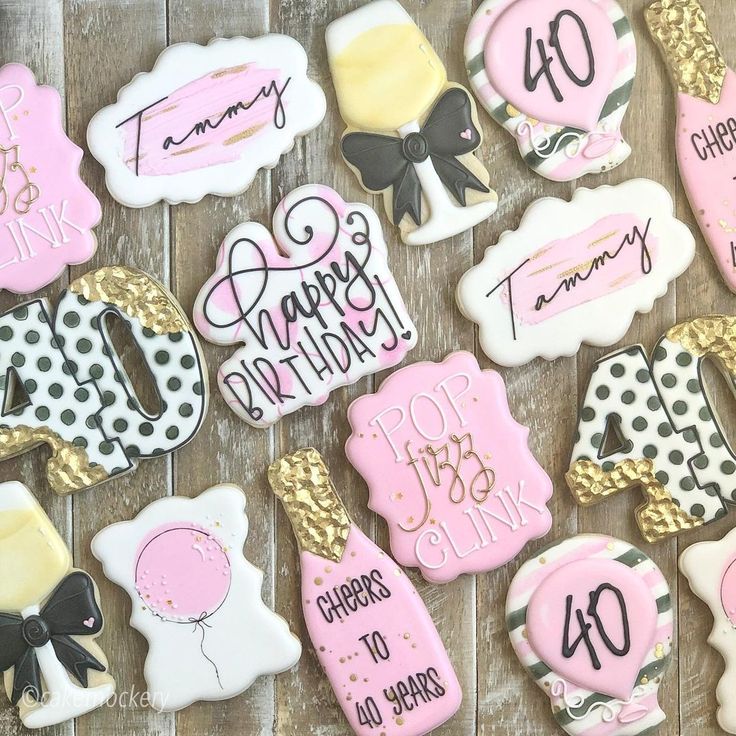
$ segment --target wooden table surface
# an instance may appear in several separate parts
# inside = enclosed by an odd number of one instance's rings
[[[361,0],[243,0],[0,0],[0,62],[20,61],[63,94],[68,135],[83,147],[88,119],[139,71],[148,71],[165,45],[183,41],[206,42],[214,36],[256,36],[271,31],[292,35],[308,49],[311,76],[321,84],[328,97],[328,115],[320,127],[301,140],[273,171],[261,171],[246,194],[228,199],[207,196],[200,204],[129,209],[113,201],[105,189],[102,168],[87,154],[81,172],[104,206],[97,254],[90,264],[78,266],[43,292],[55,302],[60,288],[92,267],[120,263],[140,267],[167,283],[190,313],[196,293],[213,268],[217,247],[228,230],[249,219],[269,224],[273,206],[290,189],[313,181],[331,185],[349,201],[379,202],[367,195],[338,156],[337,140],[343,131],[326,62],[324,28],[331,20],[361,4]],[[316,446],[326,455],[336,485],[357,523],[387,549],[386,524],[367,510],[367,488],[343,456],[349,402],[379,385],[380,375],[336,391],[323,407],[301,409],[269,430],[252,429],[230,411],[215,388],[205,425],[193,442],[171,457],[143,462],[135,473],[69,498],[56,497],[45,482],[43,449],[0,464],[0,479],[18,479],[30,486],[74,549],[75,564],[89,571],[99,584],[107,621],[101,640],[120,690],[143,692],[144,638],[129,627],[130,601],[125,593],[105,579],[88,546],[94,533],[107,524],[130,518],[152,500],[170,494],[194,495],[221,481],[237,483],[247,492],[250,529],[245,555],[265,572],[263,598],[284,617],[306,645],[300,664],[286,675],[260,678],[246,694],[220,703],[199,703],[173,715],[138,707],[105,708],[47,731],[62,735],[125,734],[336,736],[350,732],[309,644],[300,609],[298,560],[293,535],[267,484],[264,470],[273,458],[303,446]],[[409,360],[439,360],[454,349],[474,350],[486,368],[491,364],[479,351],[474,326],[460,316],[453,297],[459,277],[505,229],[515,229],[526,206],[542,195],[569,198],[577,184],[592,186],[646,176],[663,184],[675,196],[678,217],[690,224],[698,239],[696,261],[647,315],[637,316],[622,345],[640,342],[649,349],[664,330],[680,320],[714,312],[733,313],[733,302],[695,225],[674,165],[674,93],[642,18],[645,0],[622,0],[638,37],[639,71],[624,131],[635,152],[623,166],[607,175],[558,185],[536,176],[521,163],[514,141],[479,110],[486,138],[480,152],[502,201],[492,220],[445,243],[415,248],[403,245],[383,215],[391,267],[421,336]],[[570,456],[579,394],[585,388],[592,363],[607,351],[584,347],[577,357],[504,370],[514,417],[531,428],[531,448],[555,482],[552,532],[523,551],[522,560],[541,546],[579,532],[605,532],[639,545],[659,564],[671,587],[678,629],[676,655],[659,695],[667,716],[661,736],[717,735],[715,685],[723,670],[721,658],[705,643],[712,621],[708,608],[693,596],[675,567],[679,553],[693,542],[719,538],[734,525],[734,513],[718,523],[655,546],[644,545],[633,520],[638,493],[623,494],[594,509],[577,510],[562,478]],[[519,560],[493,572],[434,587],[410,572],[445,641],[464,689],[463,705],[453,720],[435,732],[444,736],[559,734],[546,699],[514,657],[504,626],[504,600]],[[463,61],[463,38],[477,0],[402,0],[448,67],[449,78],[467,84]],[[726,58],[736,64],[735,0],[702,0]],[[732,396],[714,370],[708,377],[730,429],[735,426]],[[0,736],[24,732],[12,707],[0,708]],[[233,349],[204,345],[210,376]],[[4,292],[0,304],[4,310],[24,299]]]

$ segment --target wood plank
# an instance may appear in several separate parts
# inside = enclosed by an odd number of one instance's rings
[[[13,30],[0,32],[0,64],[15,62],[24,64],[30,68],[39,84],[47,84],[57,89],[62,96],[62,120],[66,121],[66,111],[63,36],[64,21],[61,5],[53,0],[39,1],[30,6],[7,0],[0,0],[0,28]],[[72,503],[70,498],[62,498],[50,489],[46,480],[45,464],[50,452],[44,447],[0,464],[0,481],[19,480],[29,487],[68,544],[72,548]],[[40,296],[50,296],[53,302],[68,281],[66,273],[42,292],[30,295],[16,295],[6,291],[0,292],[0,314],[19,304]],[[24,730],[18,717],[18,709],[10,706],[2,687],[0,714],[0,736],[10,736]],[[68,736],[73,733],[74,723],[68,722],[46,730],[47,735]]]
[[[129,82],[136,73],[149,69],[166,43],[165,0],[142,0],[134,4],[120,0],[98,3],[71,0],[65,4],[65,43],[69,129],[77,143],[85,140],[88,121],[99,108],[115,101],[118,89]],[[118,692],[145,692],[143,666],[147,645],[142,636],[132,630],[128,623],[131,603],[127,594],[104,578],[100,565],[88,549],[91,538],[100,529],[110,523],[130,518],[151,501],[171,492],[171,458],[142,461],[136,471],[92,490],[83,492],[74,498],[74,536],[76,559],[98,581],[106,618],[106,627],[99,641],[108,656],[118,684]],[[103,219],[99,229],[99,250],[90,263],[72,269],[72,277],[77,277],[94,267],[122,263],[138,267],[167,284],[169,280],[168,212],[164,204],[136,210],[119,205],[107,194],[102,167],[87,154],[82,167],[83,175],[102,203]],[[173,734],[174,718],[169,714],[159,714],[150,708],[105,707],[77,720],[76,735],[142,733]]]
[[[273,430],[254,429],[238,418],[225,403],[218,389],[215,376],[219,366],[238,346],[218,347],[202,342],[209,368],[211,399],[206,422],[193,442],[176,455],[174,477],[176,494],[195,495],[218,482],[233,482],[246,491],[249,534],[245,549],[246,557],[265,572],[263,596],[268,605],[273,606],[274,550],[274,497],[266,484],[260,482],[273,453]],[[189,315],[199,289],[208,275],[214,271],[216,254],[222,239],[236,224],[252,220],[268,225],[270,221],[270,172],[261,171],[247,192],[237,197],[225,199],[209,196],[197,204],[172,207],[172,257],[175,292]],[[169,0],[170,43],[189,41],[205,43],[215,37],[258,36],[269,31],[269,7],[263,0],[197,0]],[[271,732],[275,710],[274,677],[260,677],[244,695],[220,703],[198,703],[177,714],[177,733],[182,734],[216,733],[222,736],[229,734],[266,734]]]

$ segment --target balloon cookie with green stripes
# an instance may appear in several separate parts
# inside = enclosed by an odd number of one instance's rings
[[[18,455],[45,443],[51,450],[46,469],[50,486],[62,495],[89,487],[133,469],[138,460],[163,455],[180,448],[194,436],[203,422],[207,404],[207,371],[189,321],[175,298],[159,282],[133,268],[115,266],[97,269],[72,282],[59,299],[55,315],[48,300],[39,298],[20,305],[0,316],[0,461]],[[144,403],[138,395],[110,336],[114,320],[120,321],[138,350],[143,375],[147,375],[152,401]]]
[[[521,567],[511,583],[507,599],[507,625],[512,645],[521,662],[549,698],[556,722],[571,736],[633,736],[650,732],[667,717],[658,704],[658,691],[672,652],[673,615],[668,584],[656,564],[638,549],[623,541],[608,536],[588,534],[570,538],[545,549]]]
[[[631,96],[636,69],[636,45],[630,22],[616,0],[484,0],[472,20],[465,38],[465,61],[472,87],[489,114],[515,138],[524,161],[540,175],[555,181],[569,181],[590,173],[600,173],[615,168],[628,158],[632,150],[622,136],[621,127]]]

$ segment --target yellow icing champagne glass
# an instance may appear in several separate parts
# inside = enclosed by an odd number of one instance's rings
[[[23,484],[16,482],[0,484],[0,611],[20,614],[24,619],[39,615],[42,604],[71,569],[72,561],[68,548],[50,520],[33,496]],[[24,725],[32,729],[58,723],[85,713],[103,704],[114,692],[114,685],[107,684],[94,688],[84,688],[74,684],[56,656],[52,642],[49,641],[35,650],[46,692],[43,703],[23,716]]]
[[[333,22],[327,27],[326,38],[330,65],[342,117],[351,129],[399,134],[406,144],[421,131],[419,123],[449,84],[443,64],[422,32],[396,0],[375,0]],[[472,227],[493,214],[497,206],[496,197],[471,205],[461,206],[453,203],[429,156],[424,153],[421,161],[411,160],[421,185],[421,192],[429,210],[429,217],[414,230],[404,236],[405,243],[426,244],[449,237]],[[471,134],[469,129],[460,131],[462,137]]]

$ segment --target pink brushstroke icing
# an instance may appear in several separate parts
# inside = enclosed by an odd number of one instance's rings
[[[118,126],[123,138],[122,153],[125,165],[140,176],[172,175],[238,160],[259,143],[260,137],[276,127],[283,127],[286,103],[281,96],[290,80],[283,80],[279,69],[259,68],[253,62],[212,72],[183,86]],[[239,102],[249,108],[245,109],[236,108]]]
[[[61,100],[57,91],[50,87],[37,85],[31,70],[20,64],[9,64],[0,68],[0,287],[19,293],[30,293],[48,284],[58,277],[67,265],[83,263],[91,257],[97,245],[92,228],[99,223],[101,216],[100,204],[78,175],[83,151],[68,139],[63,129]]]

